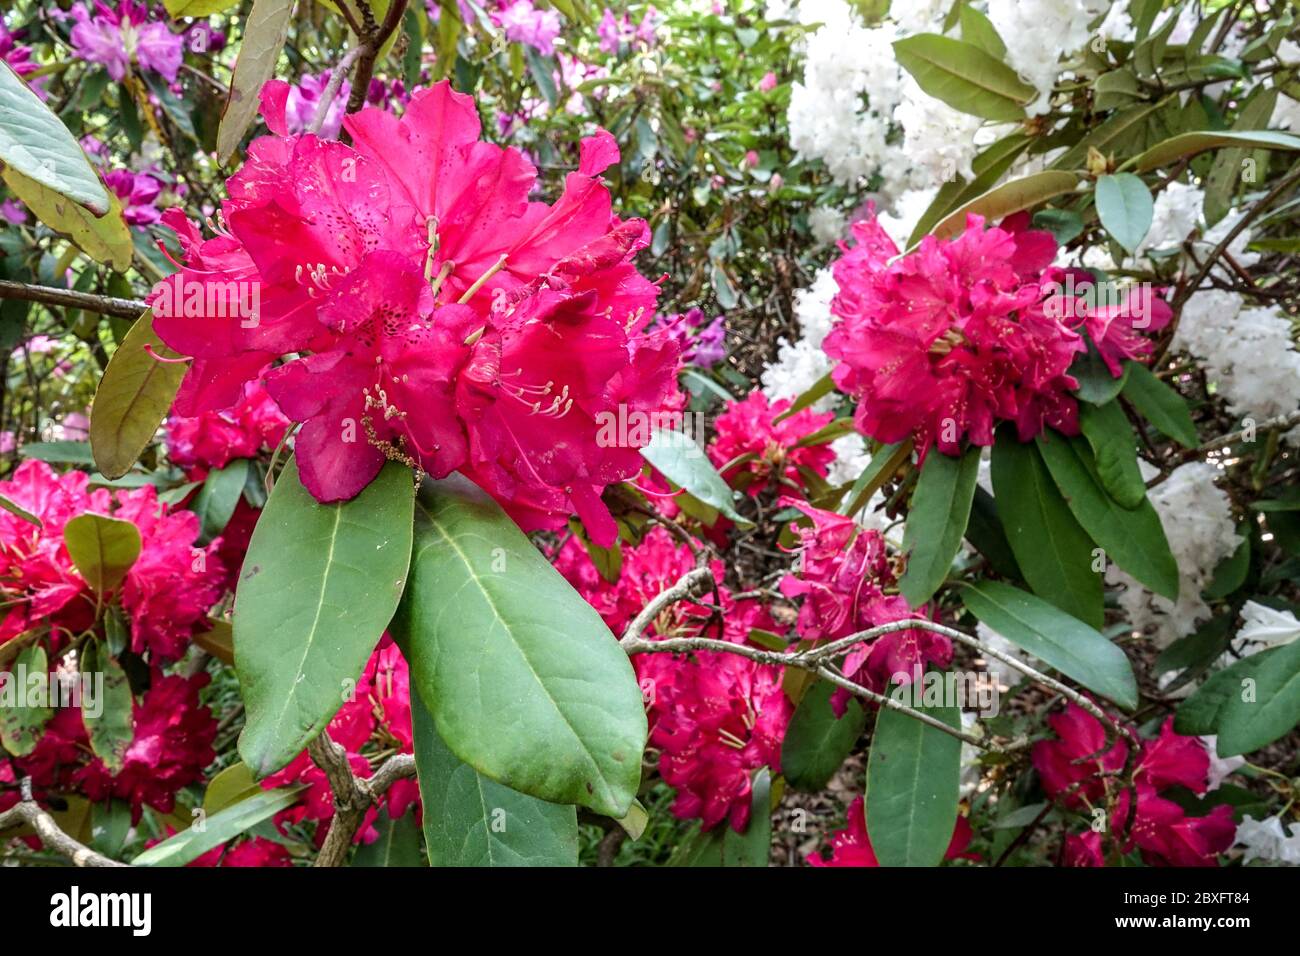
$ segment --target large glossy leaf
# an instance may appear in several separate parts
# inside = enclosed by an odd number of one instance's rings
[[[1036,207],[1058,196],[1075,191],[1078,181],[1075,174],[1059,170],[1047,170],[999,185],[956,208],[934,227],[933,234],[941,238],[951,238],[965,229],[968,214],[973,213],[984,217],[992,223],[1019,211]]]
[[[818,681],[808,689],[798,704],[787,728],[781,751],[781,769],[789,784],[796,789],[813,793],[824,788],[849,755],[864,729],[866,720],[865,710],[855,698],[849,698],[844,716],[837,718],[831,706],[831,699],[836,689],[829,681]]]
[[[249,473],[249,459],[238,458],[229,462],[225,467],[209,472],[194,501],[193,508],[201,522],[200,544],[206,544],[221,534],[232,517],[242,495]]]
[[[0,508],[31,524],[38,529],[43,528],[43,523],[41,519],[6,496],[0,495]]]
[[[1205,178],[1205,194],[1203,202],[1203,211],[1208,225],[1212,226],[1225,216],[1230,208],[1237,189],[1243,182],[1244,163],[1251,151],[1241,148],[1223,149],[1216,155],[1209,174]],[[1241,108],[1234,123],[1234,131],[1260,130],[1268,125],[1273,114],[1278,94],[1278,90],[1259,88]]]
[[[142,541],[139,529],[132,522],[108,517],[88,511],[69,520],[65,526],[63,536],[66,549],[80,575],[93,590],[101,593],[112,590],[120,584],[140,555]]]
[[[893,42],[895,55],[900,65],[910,73],[924,91],[959,111],[991,120],[1015,122],[1024,118],[1024,108],[1036,95],[1034,88],[1023,82],[1011,67],[973,43],[936,34],[918,34]]]
[[[264,83],[273,77],[277,60],[286,40],[295,0],[255,0],[244,24],[243,38],[233,73],[228,100],[221,119],[217,137],[218,160],[224,164],[234,152],[259,109],[259,95]]]
[[[1131,425],[1118,403],[1112,401],[1102,405],[1081,404],[1079,411],[1080,428],[1093,451],[1098,475],[1103,485],[1112,498],[1124,508],[1133,509],[1145,498],[1146,489],[1137,461],[1136,442]]]
[[[1024,579],[1036,593],[1065,612],[1094,627],[1101,628],[1104,618],[1102,576],[1093,570],[1093,542],[1071,514],[1033,443],[1020,443],[1011,429],[1004,429],[998,434],[991,461],[991,474],[1001,523]]]
[[[212,849],[238,836],[292,805],[299,798],[300,786],[259,792],[205,818],[203,828],[192,826],[146,850],[131,861],[134,866],[183,866]]]
[[[900,589],[914,609],[929,599],[943,582],[959,549],[965,532],[978,475],[980,448],[972,446],[960,457],[949,456],[935,449],[926,458],[916,486],[906,524],[903,547],[908,556],[906,570],[899,583]]]
[[[1143,500],[1135,509],[1125,509],[1107,493],[1097,473],[1091,450],[1083,437],[1067,438],[1057,433],[1038,436],[1037,445],[1057,486],[1081,526],[1104,551],[1107,557],[1155,593],[1176,601],[1179,588],[1179,573],[1159,517],[1149,500]]]
[[[129,229],[122,217],[121,202],[115,194],[110,194],[108,211],[98,217],[79,203],[24,175],[14,168],[8,166],[3,173],[5,183],[38,219],[56,231],[68,237],[90,257],[119,271],[124,271],[130,266],[134,247]]]
[[[163,0],[163,4],[169,15],[174,19],[185,18],[206,17],[213,14],[222,13],[235,5],[241,0]]]
[[[713,507],[743,528],[752,527],[752,523],[737,512],[734,505],[735,494],[714,468],[704,450],[685,432],[655,429],[649,444],[641,449],[643,457],[671,481],[701,501]]]
[[[409,585],[392,627],[409,652],[413,683],[436,722],[438,733],[453,753],[480,773],[518,791],[558,803],[575,803],[617,818],[626,815],[638,787],[647,729],[641,694],[632,666],[597,613],[577,594],[493,500],[466,479],[425,482],[417,504],[415,549]]]
[[[415,751],[423,811],[423,823],[430,866],[576,866],[578,861],[578,832],[575,806],[548,802],[517,792],[484,776],[455,756],[442,740],[427,709],[416,693],[411,698]]]
[[[301,485],[295,461],[289,462],[277,481],[252,536],[237,588],[233,622],[236,667],[246,710],[246,722],[238,744],[241,757],[260,777],[284,767],[325,727],[349,694],[394,612],[403,589],[411,553],[414,491],[410,470],[390,461],[358,496],[349,501],[322,505]]]
[[[41,739],[45,725],[53,713],[46,692],[44,701],[32,692],[28,682],[35,676],[48,688],[48,659],[44,648],[39,644],[33,644],[24,648],[17,656],[10,671],[0,676],[0,748],[15,756],[25,756],[31,753]]]
[[[877,718],[867,767],[865,806],[867,830],[875,854],[881,866],[936,866],[941,862],[952,837],[958,810],[961,741],[895,710],[882,708]],[[960,712],[956,707],[924,708],[907,695],[910,705],[957,729],[960,725]]]
[[[1216,734],[1226,709],[1247,687],[1246,681],[1254,676],[1285,648],[1275,647],[1263,650],[1214,673],[1189,697],[1180,704],[1175,714],[1174,729],[1181,734],[1195,736]]]
[[[1262,661],[1259,653],[1244,659],[1249,665],[1237,673],[1237,692],[1228,695],[1219,713],[1216,729],[1218,738],[1217,749],[1219,755],[1225,757],[1254,752],[1291,732],[1300,724],[1300,640],[1293,640]],[[1242,680],[1253,680],[1253,687],[1241,687]]]
[[[1132,254],[1146,235],[1151,225],[1154,208],[1154,202],[1149,189],[1141,179],[1131,173],[1119,173],[1112,175],[1103,175],[1097,180],[1095,195],[1097,211],[1102,224],[1116,241]]]
[[[761,767],[751,775],[750,816],[744,833],[738,833],[725,823],[719,826],[723,831],[721,851],[721,862],[724,867],[766,867],[771,849],[771,774],[769,768]]]
[[[1112,401],[1120,394],[1126,383],[1128,373],[1127,369],[1117,378],[1113,376],[1093,343],[1085,334],[1084,338],[1087,345],[1087,351],[1079,354],[1070,367],[1069,374],[1078,380],[1079,386],[1075,391],[1076,395],[1085,402],[1096,405],[1104,404]]]
[[[1185,133],[1172,137],[1148,149],[1133,160],[1133,165],[1138,172],[1146,172],[1209,149],[1228,147],[1249,149],[1300,150],[1300,136],[1275,131],[1199,131]]]
[[[1066,676],[1127,709],[1137,705],[1137,688],[1131,665],[1122,650],[1096,630],[1039,598],[1000,582],[986,581],[962,589],[963,603],[978,619],[1010,641]]]
[[[1160,380],[1143,364],[1136,362],[1126,362],[1127,375],[1122,394],[1158,430],[1187,448],[1195,448],[1199,441],[1196,428],[1185,401],[1178,393]]]
[[[98,642],[92,640],[86,649],[81,670],[92,682],[89,688],[83,688],[82,715],[92,749],[112,774],[121,771],[126,751],[133,739],[133,699],[126,673],[118,662],[108,655]],[[85,694],[84,689],[90,689],[92,694]]]
[[[186,371],[186,364],[174,361],[159,361],[156,355],[166,359],[180,359],[179,355],[162,343],[154,331],[151,312],[146,311],[132,326],[112,357],[98,386],[91,412],[90,439],[96,465],[106,477],[114,479],[126,474],[155,435],[173,402]]]
[[[74,137],[61,121],[4,60],[0,58],[0,162],[31,180],[83,206],[95,215],[105,215],[111,207],[109,194]]]

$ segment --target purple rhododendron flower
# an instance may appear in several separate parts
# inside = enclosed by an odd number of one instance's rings
[[[544,55],[554,54],[554,41],[561,31],[561,19],[555,10],[537,10],[530,0],[515,0],[498,12],[494,18],[504,30],[506,38],[513,42],[525,43]]]
[[[150,20],[147,7],[132,0],[121,0],[116,10],[101,0],[96,1],[93,13],[89,8],[78,5],[71,12],[76,23],[71,32],[71,42],[78,55],[89,61],[105,65],[113,81],[122,81],[133,62],[142,70],[158,73],[170,82],[174,82],[182,61],[184,37],[171,32],[164,23]]]

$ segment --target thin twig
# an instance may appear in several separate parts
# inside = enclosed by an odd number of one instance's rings
[[[129,866],[105,856],[85,846],[64,832],[55,821],[34,799],[32,793],[32,783],[30,777],[24,777],[20,786],[21,800],[15,806],[0,814],[0,832],[19,821],[31,825],[44,845],[70,860],[76,867],[116,868]]]
[[[0,299],[13,299],[87,310],[100,314],[126,318],[138,318],[148,307],[144,301],[88,293],[67,289],[48,287],[7,280],[0,280]]]

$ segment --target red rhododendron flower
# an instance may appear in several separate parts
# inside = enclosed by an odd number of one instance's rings
[[[166,423],[166,442],[169,459],[183,470],[190,481],[202,480],[209,471],[223,468],[233,460],[241,458],[254,458],[263,450],[273,450],[280,444],[290,423],[266,390],[261,380],[252,380],[245,385],[237,401],[227,408],[206,411],[198,415],[188,417],[173,414]]]
[[[293,865],[291,856],[286,848],[273,840],[258,836],[243,840],[232,847],[228,844],[216,847],[190,862],[187,866],[196,868],[215,867],[253,868],[258,867],[289,867]]]
[[[153,683],[140,700],[133,702],[133,737],[123,756],[122,768],[114,774],[92,752],[79,708],[60,708],[45,726],[43,736],[31,754],[16,761],[23,772],[31,776],[35,785],[45,789],[75,789],[94,802],[115,798],[129,802],[134,818],[138,822],[143,805],[165,814],[173,810],[176,791],[201,779],[204,769],[216,757],[212,745],[218,727],[208,708],[199,706],[199,692],[210,680],[209,674],[201,673],[189,678],[155,674]]]
[[[1217,866],[1217,856],[1233,843],[1235,827],[1230,806],[1220,805],[1204,816],[1190,818],[1179,804],[1161,796],[1159,792],[1178,785],[1201,795],[1207,788],[1211,760],[1201,739],[1177,734],[1173,729],[1173,717],[1166,719],[1157,738],[1142,740],[1132,768],[1131,786],[1123,785],[1119,775],[1127,765],[1131,745],[1120,736],[1107,748],[1102,722],[1072,703],[1065,711],[1047,718],[1058,739],[1037,742],[1031,754],[1046,793],[1066,807],[1108,810],[1108,827],[1121,854],[1137,850],[1148,865],[1191,866]],[[1106,857],[1100,832],[1067,837],[1062,860],[1068,866],[1102,866]]]
[[[392,458],[441,477],[457,469],[487,488],[526,529],[559,527],[576,511],[602,545],[612,543],[615,525],[599,497],[607,484],[634,475],[642,465],[634,447],[602,447],[596,440],[596,416],[624,404],[634,411],[657,410],[674,391],[678,349],[665,335],[652,339],[641,332],[652,315],[658,288],[639,275],[630,260],[649,240],[645,223],[616,218],[599,173],[618,158],[608,135],[584,147],[581,169],[567,177],[563,194],[555,204],[529,201],[537,172],[520,151],[482,142],[475,102],[444,82],[414,95],[401,119],[371,107],[345,118],[353,146],[286,134],[286,85],[274,80],[262,90],[263,112],[273,135],[254,141],[244,167],[230,179],[222,211],[227,230],[204,242],[194,225],[168,217],[181,239],[187,265],[151,296],[157,333],[174,349],[195,358],[177,404],[182,415],[230,405],[256,369],[291,352],[295,357],[267,373],[267,389],[287,416],[304,424],[294,444],[303,484],[321,502],[351,498]],[[232,288],[255,292],[232,308],[212,309],[206,302]]]
[[[851,518],[818,509],[796,499],[784,498],[778,503],[799,508],[814,521],[812,528],[792,526],[801,541],[799,569],[781,579],[781,591],[790,598],[803,598],[796,626],[801,637],[812,641],[838,639],[872,627],[926,615],[925,607],[914,612],[901,595],[884,593],[896,586],[895,570],[886,553],[885,539],[878,531],[860,528]],[[909,684],[930,664],[945,668],[953,659],[950,639],[930,631],[911,629],[885,634],[855,646],[845,657],[844,673],[853,680],[877,692],[884,692],[892,683]],[[842,714],[850,692],[839,688],[831,701],[837,714]]]
[[[756,389],[743,400],[728,402],[725,411],[714,421],[716,436],[707,449],[710,459],[730,485],[756,495],[771,484],[778,484],[784,491],[805,489],[807,480],[800,470],[805,469],[824,478],[835,456],[828,444],[796,447],[797,443],[830,423],[835,418],[832,412],[820,413],[806,408],[777,423],[773,421],[792,405],[791,399],[780,399],[771,404],[764,393]]]
[[[958,454],[964,437],[978,445],[991,445],[998,421],[1015,421],[1021,440],[1029,440],[1048,424],[1068,434],[1077,434],[1077,404],[1069,393],[1078,383],[1067,373],[1076,353],[1086,349],[1081,336],[1045,309],[1045,273],[1057,248],[1050,233],[1026,230],[1027,217],[1010,217],[999,227],[986,228],[983,219],[972,214],[963,233],[949,241],[926,236],[916,251],[903,257],[874,217],[852,226],[857,245],[845,249],[833,270],[840,290],[831,307],[838,320],[824,341],[825,352],[839,363],[832,374],[838,388],[860,398],[855,421],[860,432],[887,443],[912,438],[922,459],[933,443],[947,454]]]
[[[835,832],[831,838],[831,854],[812,854],[806,859],[810,865],[818,867],[879,867],[878,862],[868,836],[865,817],[864,798],[858,797],[851,803],[848,813],[846,829]],[[958,815],[951,842],[944,856],[945,861],[961,858],[978,859],[978,855],[966,852],[973,835],[969,822],[966,817]]]
[[[10,481],[0,482],[0,494],[34,514],[42,523],[40,528],[6,511],[0,511],[0,583],[11,596],[0,620],[0,643],[34,626],[51,625],[51,645],[57,648],[67,631],[75,633],[93,625],[97,598],[76,570],[62,539],[67,521],[88,511],[135,523],[142,537],[141,552],[115,595],[130,621],[131,649],[136,653],[150,652],[155,662],[177,659],[183,654],[195,629],[204,629],[208,609],[220,598],[224,576],[215,543],[204,550],[194,547],[200,529],[197,515],[188,511],[172,511],[158,500],[153,486],[111,493],[106,489],[89,490],[89,475],[76,471],[60,475],[44,462],[29,460],[21,464]]]

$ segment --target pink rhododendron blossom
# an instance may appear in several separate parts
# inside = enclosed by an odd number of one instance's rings
[[[188,480],[202,480],[209,471],[223,468],[236,458],[254,458],[261,452],[274,450],[282,440],[290,423],[270,396],[260,380],[252,380],[245,385],[238,400],[228,408],[206,411],[192,418],[173,414],[166,422],[166,441],[169,459],[184,470]]]
[[[141,227],[161,221],[161,212],[156,205],[164,184],[156,177],[146,172],[137,173],[127,169],[116,169],[104,174],[104,182],[121,200],[123,217],[129,225]]]
[[[190,867],[227,867],[242,868],[265,867],[289,867],[293,865],[291,856],[283,845],[273,840],[258,836],[254,836],[232,845],[228,843],[214,848],[187,864]]]
[[[88,511],[135,523],[142,538],[141,552],[120,586],[106,597],[120,604],[130,623],[132,652],[150,653],[155,662],[175,660],[183,654],[195,629],[206,629],[206,612],[221,595],[224,573],[214,544],[203,550],[195,547],[200,521],[191,511],[172,511],[158,500],[154,486],[111,492],[106,489],[89,490],[89,475],[75,471],[60,475],[43,462],[28,459],[19,466],[11,480],[0,482],[0,494],[37,516],[43,524],[39,527],[0,509],[0,583],[9,594],[0,622],[0,643],[41,622],[56,625],[50,639],[57,644],[65,633],[78,633],[95,623],[96,596],[78,573],[63,542],[63,530],[69,520]]]
[[[778,81],[774,72],[768,71],[761,79],[758,86],[759,90],[763,92],[769,92],[777,87]]]
[[[1160,794],[1175,785],[1201,795],[1207,791],[1210,762],[1203,740],[1175,733],[1172,717],[1166,719],[1156,738],[1139,740],[1128,786],[1120,775],[1129,764],[1134,731],[1128,730],[1107,748],[1105,729],[1099,720],[1074,704],[1047,719],[1057,738],[1037,742],[1032,749],[1032,760],[1048,796],[1067,807],[1077,809],[1108,808],[1109,833],[1121,855],[1137,850],[1148,865],[1217,866],[1216,855],[1231,846],[1235,831],[1231,808],[1220,804],[1204,816],[1192,817],[1178,804]],[[1101,866],[1106,858],[1101,833],[1092,833],[1067,839],[1063,861],[1070,866]]]
[[[730,401],[714,423],[716,436],[707,449],[710,460],[732,487],[743,488],[753,497],[772,485],[782,490],[803,492],[807,485],[805,471],[824,478],[835,456],[827,443],[797,447],[801,441],[830,423],[834,418],[833,414],[804,409],[778,422],[774,421],[791,407],[791,399],[779,399],[772,403],[762,391],[754,390],[744,400]]]
[[[182,62],[184,37],[171,32],[165,23],[151,19],[147,5],[130,0],[120,0],[115,9],[105,0],[96,0],[93,9],[77,4],[70,10],[75,22],[70,35],[71,43],[78,56],[88,61],[105,65],[113,81],[122,81],[133,63],[143,70],[158,73],[170,82],[174,82]]]
[[[385,635],[363,671],[350,697],[326,727],[331,739],[346,750],[353,774],[363,778],[371,776],[375,768],[366,753],[379,751],[413,753],[408,667],[397,646]],[[327,777],[304,750],[283,769],[260,782],[265,790],[299,783],[307,788],[298,802],[275,817],[280,825],[312,821],[325,824],[317,827],[316,842],[322,844],[334,812],[333,795]],[[402,816],[413,806],[419,807],[418,785],[413,778],[396,781],[385,794],[383,804],[392,820]],[[356,842],[370,843],[379,835],[373,824],[378,817],[378,807],[370,807],[355,837]]]
[[[30,47],[20,44],[21,31],[10,31],[4,22],[0,18],[0,59],[7,63],[19,76],[24,78],[39,69],[39,64],[32,60],[32,51]]]
[[[870,842],[867,831],[863,797],[857,797],[850,805],[847,817],[847,827],[834,833],[831,838],[830,854],[810,854],[806,861],[814,867],[879,867],[879,863]],[[944,860],[952,860],[961,858],[978,859],[978,855],[966,852],[973,835],[968,818],[958,814],[951,842],[945,853]]]
[[[493,13],[492,18],[503,29],[508,40],[529,45],[542,54],[549,56],[554,53],[554,41],[561,31],[561,21],[557,11],[550,9],[543,10],[535,8],[531,0],[515,0],[510,3],[502,5],[501,9]]]
[[[926,236],[917,250],[903,257],[874,217],[852,226],[856,241],[833,266],[839,291],[831,307],[838,320],[824,342],[825,353],[838,362],[833,373],[838,388],[860,398],[855,421],[860,432],[885,443],[912,438],[922,457],[934,443],[947,454],[959,453],[964,438],[978,445],[991,445],[998,421],[1015,421],[1021,441],[1030,439],[1049,425],[1070,435],[1078,432],[1076,400],[1069,393],[1078,383],[1067,372],[1076,354],[1086,348],[1080,335],[1045,309],[1044,275],[1057,249],[1051,234],[1024,229],[1027,217],[1011,217],[999,227],[986,228],[980,216],[969,216],[965,232],[948,241]]]
[[[790,598],[802,598],[797,625],[800,636],[808,640],[835,640],[875,626],[927,615],[924,607],[914,612],[903,597],[895,592],[897,583],[894,565],[887,554],[884,538],[878,531],[860,528],[851,518],[815,508],[795,498],[782,498],[779,504],[798,508],[814,521],[812,528],[792,526],[800,540],[800,559],[798,569],[782,578],[781,591]],[[928,666],[947,667],[953,657],[950,639],[928,630],[911,629],[887,633],[855,647],[845,657],[843,672],[853,680],[876,692],[884,692],[892,682],[902,685],[913,682]],[[837,714],[842,714],[849,694],[840,688],[831,700]]]
[[[201,779],[203,770],[216,757],[212,745],[218,727],[208,708],[199,706],[199,692],[211,679],[205,672],[192,677],[164,676],[155,671],[150,689],[133,704],[133,736],[122,757],[122,768],[114,774],[92,752],[79,708],[60,708],[47,724],[33,753],[16,761],[22,772],[31,776],[35,785],[47,789],[76,788],[94,802],[117,798],[131,804],[133,821],[138,821],[145,805],[165,814],[173,811],[176,793],[182,788]]]
[[[376,475],[387,456],[441,477],[458,469],[489,490],[526,529],[559,527],[576,511],[601,543],[613,542],[614,522],[599,497],[606,486],[641,470],[638,449],[598,444],[596,420],[621,406],[639,413],[656,410],[676,392],[677,350],[668,337],[645,333],[658,291],[630,261],[649,241],[645,223],[616,218],[599,174],[618,156],[605,137],[585,149],[583,169],[567,176],[563,195],[553,204],[529,200],[537,172],[520,151],[482,142],[474,101],[442,83],[416,94],[401,119],[371,107],[344,119],[354,146],[286,134],[287,85],[272,80],[262,92],[263,114],[274,135],[255,140],[221,210],[227,228],[206,241],[189,222],[164,216],[180,237],[186,267],[169,281],[179,295],[186,284],[256,283],[260,297],[256,316],[155,314],[155,328],[171,348],[195,357],[177,402],[177,413],[188,415],[234,403],[244,382],[275,357],[297,355],[266,374],[266,388],[287,416],[304,424],[294,444],[303,484],[321,502],[351,498]]]
[[[303,73],[298,84],[289,87],[285,105],[285,127],[288,135],[298,135],[307,132],[313,123],[321,101],[330,81],[331,71],[326,69],[318,76]],[[351,89],[349,81],[344,78],[326,110],[318,135],[321,139],[333,140],[338,138]]]

